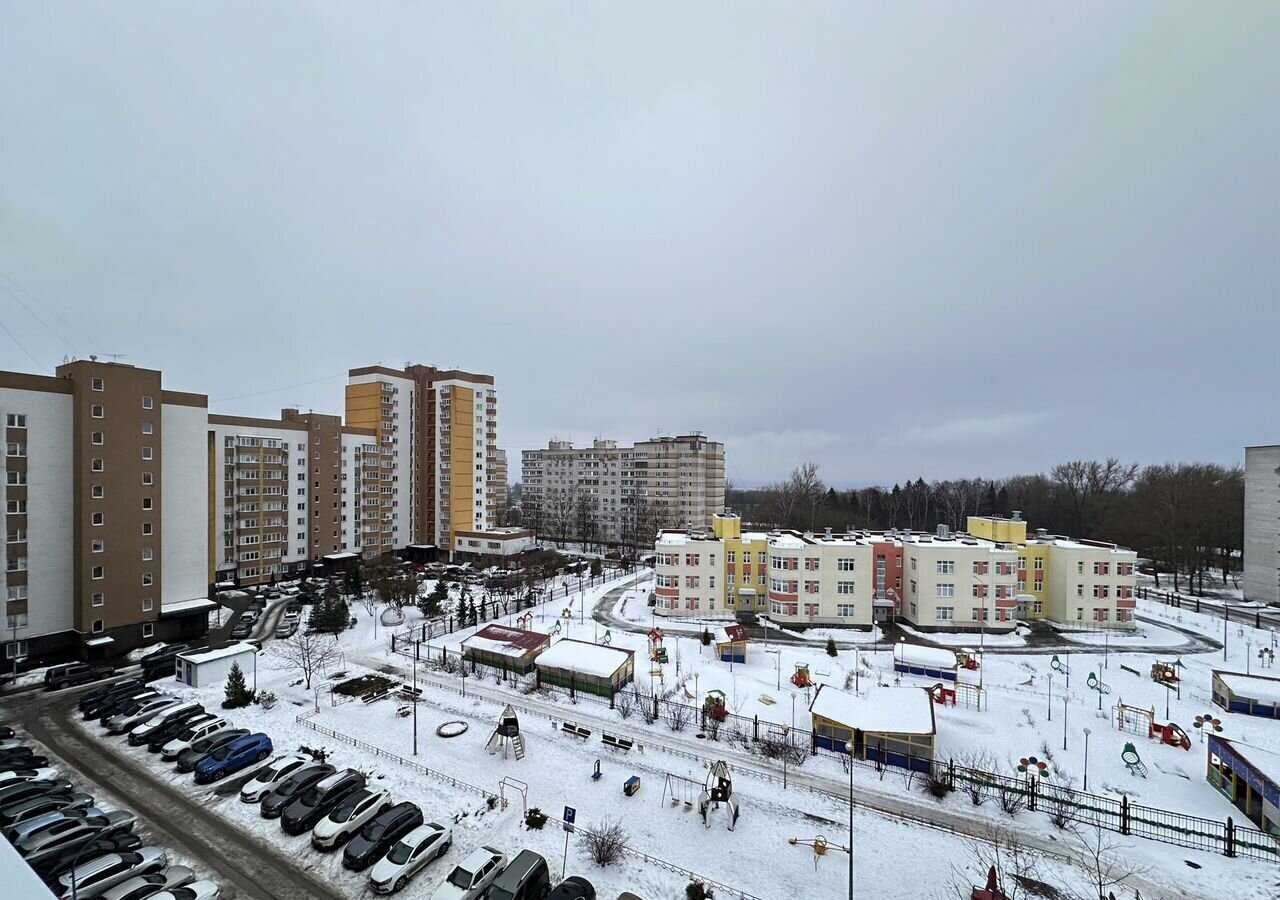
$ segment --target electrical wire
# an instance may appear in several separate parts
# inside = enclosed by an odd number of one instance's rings
[[[46,322],[4,281],[0,281],[0,289],[6,293],[50,333],[59,343],[63,344],[75,354],[75,344],[64,335],[57,332],[50,324]],[[46,312],[51,312],[46,304],[42,304],[27,292],[23,290],[32,300],[45,308]],[[9,276],[3,276],[9,281],[18,284]]]
[[[42,364],[32,355],[7,326],[1,318],[0,321],[0,327],[29,359],[40,369],[44,371],[52,371],[49,367]]]
[[[338,378],[346,378],[346,372],[335,375],[327,376],[309,381],[241,395],[219,398],[209,401],[213,403],[219,403],[271,394],[320,383]]]

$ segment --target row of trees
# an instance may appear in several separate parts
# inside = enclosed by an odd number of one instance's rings
[[[755,490],[726,490],[726,503],[755,525],[812,530],[830,527],[836,530],[903,528],[928,531],[941,524],[963,531],[970,515],[1005,515],[1019,509],[1032,528],[1044,528],[1051,533],[1118,542],[1131,547],[1173,577],[1175,590],[1204,590],[1205,575],[1217,569],[1224,584],[1237,569],[1243,542],[1243,474],[1241,468],[1202,463],[1176,463],[1141,467],[1111,458],[1104,460],[1074,460],[1053,467],[1049,472],[995,479],[973,478],[927,482],[922,478],[897,484],[838,491],[823,484],[817,463],[809,462],[794,469],[786,480]]]
[[[643,548],[652,548],[653,537],[661,526],[676,524],[661,522],[658,509],[644,496],[622,496],[616,510],[607,507],[603,497],[575,483],[566,488],[551,488],[541,494],[522,496],[519,519],[521,524],[554,541],[562,549],[568,541],[583,543],[585,551],[602,550],[608,545],[632,551],[632,557]],[[601,518],[607,514],[617,514],[617,536],[607,533]]]

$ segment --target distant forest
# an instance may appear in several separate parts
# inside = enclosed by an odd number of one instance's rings
[[[829,527],[834,530],[903,528],[932,531],[939,523],[963,531],[969,515],[1005,515],[1019,509],[1030,530],[1042,528],[1053,534],[1115,542],[1133,548],[1163,573],[1170,573],[1174,590],[1204,592],[1207,579],[1225,585],[1238,577],[1243,539],[1243,470],[1200,462],[1142,466],[1109,459],[1102,461],[1075,460],[1053,467],[1049,472],[996,479],[965,479],[927,482],[922,478],[893,485],[840,491],[824,485],[815,462],[798,466],[786,480],[759,489],[739,490],[728,484],[725,503],[751,525],[817,531]]]

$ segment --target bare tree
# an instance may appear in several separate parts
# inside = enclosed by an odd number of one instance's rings
[[[984,885],[989,873],[993,871],[997,887],[1008,900],[1028,900],[1042,895],[1034,889],[1039,883],[1038,860],[1032,852],[1014,840],[1002,828],[990,823],[979,837],[964,840],[968,863],[962,866],[952,865],[950,881],[945,897],[957,900],[970,900],[974,887]]]
[[[322,672],[340,657],[336,639],[328,634],[301,629],[288,638],[273,641],[269,646],[270,664],[273,668],[298,671],[305,681],[305,689],[310,690],[314,674]]]
[[[544,512],[547,523],[558,546],[563,548],[572,531],[577,500],[577,485],[571,485],[568,489],[560,488],[549,491],[546,499]]]
[[[583,830],[584,842],[593,861],[599,866],[604,867],[619,861],[625,852],[628,835],[620,821],[607,819],[598,825]]]
[[[1097,825],[1075,825],[1069,830],[1080,841],[1080,846],[1069,848],[1071,859],[1087,873],[1096,892],[1097,900],[1107,900],[1109,889],[1125,885],[1129,879],[1143,874],[1150,868],[1137,862],[1126,852],[1132,846],[1117,841],[1110,832]]]
[[[662,702],[662,717],[672,731],[677,732],[683,731],[693,719],[693,709],[685,704],[670,700]]]
[[[811,530],[815,527],[817,514],[826,499],[826,486],[818,475],[819,467],[816,462],[808,461],[793,469],[786,484],[786,489],[794,498],[793,504],[797,512],[803,512],[807,519],[807,527]]]

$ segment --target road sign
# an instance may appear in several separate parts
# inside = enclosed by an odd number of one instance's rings
[[[564,822],[564,829],[569,832],[574,831],[574,826],[576,819],[576,809],[565,805],[563,818]]]

